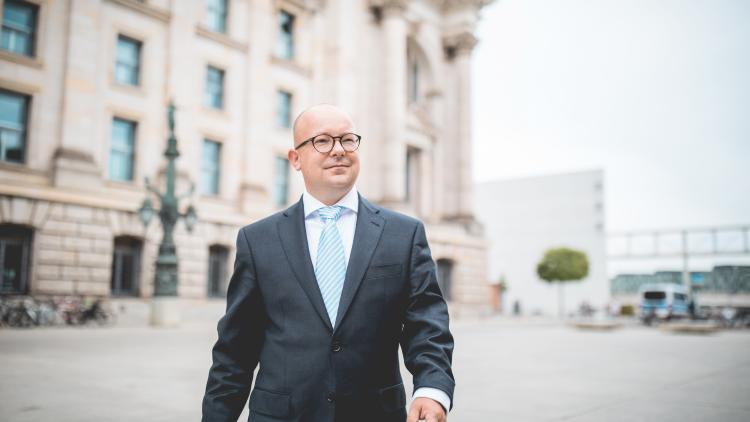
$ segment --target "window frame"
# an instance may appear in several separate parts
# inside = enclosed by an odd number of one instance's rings
[[[292,127],[292,111],[294,95],[291,91],[281,88],[276,90],[276,124],[278,128],[289,129]],[[282,98],[287,101],[285,115],[282,117]]]
[[[230,4],[230,0],[205,0],[205,18],[204,23],[206,28],[214,32],[220,33],[225,35],[229,33],[229,26]],[[223,19],[223,28],[218,28],[214,27],[211,23],[212,9],[212,2],[223,2],[224,7],[223,12],[223,16],[219,16]]]
[[[0,50],[6,52],[20,56],[35,59],[38,55],[38,43],[40,26],[39,24],[41,13],[41,6],[38,2],[22,0],[1,0],[0,4],[2,4],[2,16],[0,16],[1,21],[0,37],[4,38],[4,34],[6,33],[6,24],[5,17],[6,7],[8,3],[16,3],[28,6],[32,9],[32,14],[33,24],[29,31],[28,36],[29,52],[19,52],[2,46],[2,41],[0,38]],[[10,30],[16,32],[23,32],[23,29],[13,28],[11,25]]]
[[[422,155],[423,151],[421,148],[410,145],[407,145],[406,150],[405,164],[404,181],[405,182],[404,189],[405,202],[414,206],[419,205],[422,186]]]
[[[19,127],[15,127],[7,126],[6,123],[14,124],[0,119],[0,162],[5,163],[19,164],[21,165],[26,164],[28,153],[28,137],[32,99],[32,95],[0,87],[0,94],[11,96],[20,97],[23,101],[23,122],[18,123]],[[21,159],[18,161],[6,159],[6,149],[1,135],[6,131],[11,132],[20,132],[21,144]]]
[[[136,167],[137,145],[139,121],[117,115],[113,115],[110,122],[110,130],[108,151],[107,172],[107,180],[122,183],[133,183],[136,179]],[[114,130],[116,121],[125,122],[132,125],[132,138],[130,156],[130,179],[124,179],[114,178],[112,173],[113,169],[112,165],[114,145]],[[122,151],[117,151],[118,153],[122,153]]]
[[[276,24],[276,28],[277,34],[276,38],[275,53],[276,57],[283,60],[292,61],[296,60],[296,30],[298,18],[296,14],[284,8],[279,8],[277,13]],[[282,17],[287,15],[290,19],[287,23],[282,22]],[[286,24],[291,26],[290,31],[285,31],[283,27]]]
[[[274,163],[274,173],[273,204],[277,207],[287,206],[289,197],[290,168],[290,164],[287,158],[281,155],[276,155]],[[279,177],[281,173],[279,165],[284,165],[284,170],[283,177],[280,179]]]
[[[210,109],[217,110],[224,110],[226,102],[225,90],[226,82],[226,71],[222,68],[211,64],[207,64],[205,69],[204,88],[204,106]],[[214,87],[211,80],[211,75],[213,71],[216,71],[219,76],[218,102],[219,103],[217,107],[214,103],[215,98],[213,96],[217,94],[211,89],[216,87]]]
[[[223,145],[223,142],[209,137],[203,137],[201,153],[200,180],[200,191],[201,195],[213,197],[217,197],[221,195],[222,189],[221,176],[222,174],[221,169]],[[216,145],[217,149],[217,158],[215,164],[215,169],[207,169],[205,160],[206,156],[205,152],[206,145],[210,143]],[[205,189],[204,181],[205,171],[212,171],[214,172],[213,176],[215,181],[215,191],[209,191]]]
[[[115,43],[115,56],[113,74],[113,81],[119,85],[133,87],[140,87],[142,83],[142,64],[143,52],[145,43],[140,39],[118,32]],[[136,62],[134,70],[135,74],[135,82],[125,81],[118,79],[118,70],[122,64],[122,66],[128,66],[132,68],[132,64],[121,62],[119,53],[120,43],[121,41],[133,43],[137,48]]]
[[[421,101],[420,94],[420,64],[418,58],[415,56],[407,58],[408,68],[409,68],[408,73],[407,85],[408,91],[408,104],[417,104]]]

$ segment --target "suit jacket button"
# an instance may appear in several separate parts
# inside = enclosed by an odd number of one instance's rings
[[[333,393],[329,393],[327,397],[327,401],[330,403],[334,403],[335,401],[335,394]]]
[[[341,351],[342,348],[340,343],[338,341],[334,341],[331,345],[331,349],[333,352],[337,352]]]

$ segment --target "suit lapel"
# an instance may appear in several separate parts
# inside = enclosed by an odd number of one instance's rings
[[[314,308],[329,330],[333,331],[315,275],[309,252],[304,220],[304,207],[301,199],[299,202],[284,212],[285,218],[281,219],[277,225],[282,245],[291,268],[297,280],[307,295]]]
[[[337,330],[351,303],[361,283],[370,262],[371,258],[380,238],[385,222],[384,218],[379,215],[379,210],[359,195],[359,201],[358,214],[353,243],[348,264],[345,280],[337,314],[335,328]]]

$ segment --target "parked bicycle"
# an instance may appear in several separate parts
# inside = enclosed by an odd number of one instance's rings
[[[28,328],[37,326],[84,325],[91,323],[102,325],[115,323],[115,315],[106,299],[100,298],[73,296],[36,298],[24,296],[22,297],[0,297],[0,327]]]

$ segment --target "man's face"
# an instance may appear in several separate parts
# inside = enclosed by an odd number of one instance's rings
[[[343,149],[341,144],[337,139],[334,143],[333,149],[327,153],[321,153],[313,147],[312,142],[307,143],[296,149],[290,149],[288,156],[289,160],[295,169],[302,172],[308,191],[325,195],[332,194],[346,193],[355,184],[359,171],[358,151],[349,152]],[[355,133],[354,125],[348,116],[333,106],[320,106],[322,107],[310,110],[300,117],[295,129],[295,148],[307,140],[321,134],[326,134],[337,137],[350,133]]]

